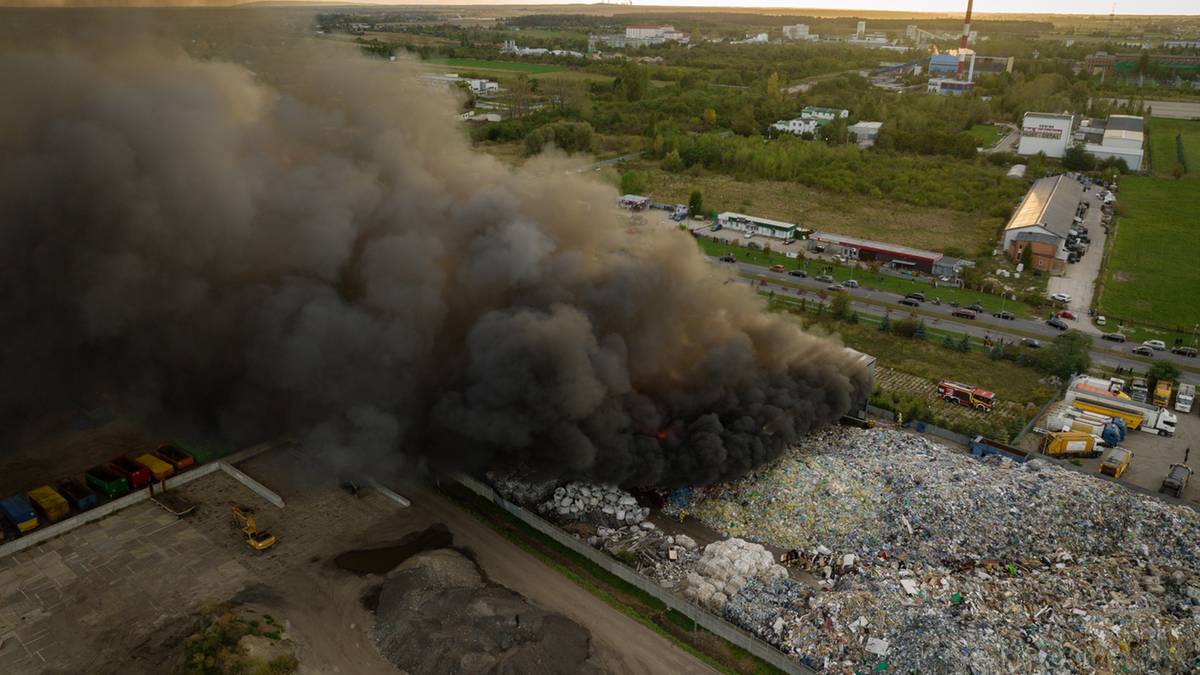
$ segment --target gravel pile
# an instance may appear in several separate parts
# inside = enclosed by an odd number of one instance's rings
[[[887,430],[830,429],[812,436],[773,465],[733,483],[707,489],[689,511],[728,536],[745,537],[800,552],[799,566],[816,576],[814,587],[783,579],[749,580],[723,604],[725,616],[813,667],[832,670],[887,668],[928,672],[1182,672],[1200,663],[1200,518],[1189,508],[1169,505],[1090,476],[1038,461],[1020,465],[995,457],[983,462],[918,437]]]

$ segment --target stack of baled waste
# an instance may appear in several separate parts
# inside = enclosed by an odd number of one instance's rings
[[[552,496],[537,507],[540,512],[559,522],[573,522],[584,521],[615,528],[641,524],[649,515],[649,509],[638,505],[636,498],[614,486],[572,482],[555,489]]]
[[[492,471],[487,474],[487,479],[498,494],[510,502],[523,505],[536,504],[546,500],[553,492],[560,482],[556,479],[539,479],[526,472],[516,471],[504,472]]]
[[[712,543],[706,546],[694,572],[687,574],[687,584],[683,594],[690,600],[718,612],[722,611],[729,598],[733,597],[753,578],[768,580],[787,577],[786,569],[775,563],[773,555],[761,545],[734,538]]]

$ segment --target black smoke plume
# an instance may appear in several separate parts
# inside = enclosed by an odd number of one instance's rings
[[[514,171],[471,149],[458,126],[452,95],[418,83],[415,67],[310,49],[269,84],[255,66],[192,58],[176,46],[126,33],[117,37],[14,42],[0,51],[0,293],[4,346],[0,358],[0,421],[9,433],[43,412],[107,399],[158,431],[209,431],[233,445],[296,432],[312,447],[367,463],[395,457],[391,466],[531,464],[551,473],[632,484],[705,483],[749,470],[813,428],[837,419],[868,392],[869,376],[839,346],[764,312],[748,290],[703,260],[685,233],[631,234],[613,209],[615,193],[559,156],[539,158]]]

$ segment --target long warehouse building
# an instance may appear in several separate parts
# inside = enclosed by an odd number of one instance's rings
[[[1081,182],[1064,175],[1040,178],[1029,190],[1004,229],[1002,247],[1006,254],[1014,261],[1019,261],[1024,248],[1029,247],[1032,252],[1031,264],[1034,269],[1053,274],[1062,274],[1066,269],[1068,254],[1065,245],[1083,193]]]

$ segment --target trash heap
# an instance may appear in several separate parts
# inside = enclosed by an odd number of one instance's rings
[[[487,479],[497,493],[510,502],[522,505],[538,504],[544,501],[552,494],[560,482],[555,479],[539,479],[527,470],[516,470],[504,472],[491,471],[486,474]]]
[[[772,465],[733,483],[711,487],[691,504],[690,512],[727,536],[746,537],[798,552],[797,566],[813,574],[810,585],[780,578],[746,580],[735,593],[713,583],[712,594],[725,593],[723,615],[814,668],[834,670],[893,669],[932,672],[1182,672],[1200,661],[1200,518],[1192,509],[1168,504],[1087,475],[1038,461],[1020,465],[998,457],[980,461],[917,436],[886,430],[859,430],[837,427],[813,435]]]
[[[594,535],[586,539],[589,544],[628,564],[640,573],[656,580],[664,587],[673,588],[679,585],[700,560],[700,551],[695,541],[685,534],[667,535],[650,522],[646,521],[639,525],[621,528],[597,527]]]
[[[773,555],[761,545],[734,538],[712,543],[706,546],[694,572],[688,574],[684,595],[690,600],[720,613],[729,599],[737,595],[751,579],[769,580],[788,577],[786,569],[775,563]]]
[[[639,506],[637,500],[632,495],[612,486],[572,482],[563,486],[555,488],[551,497],[538,505],[538,511],[560,523],[583,521],[614,528],[641,524],[649,515],[649,509]]]

